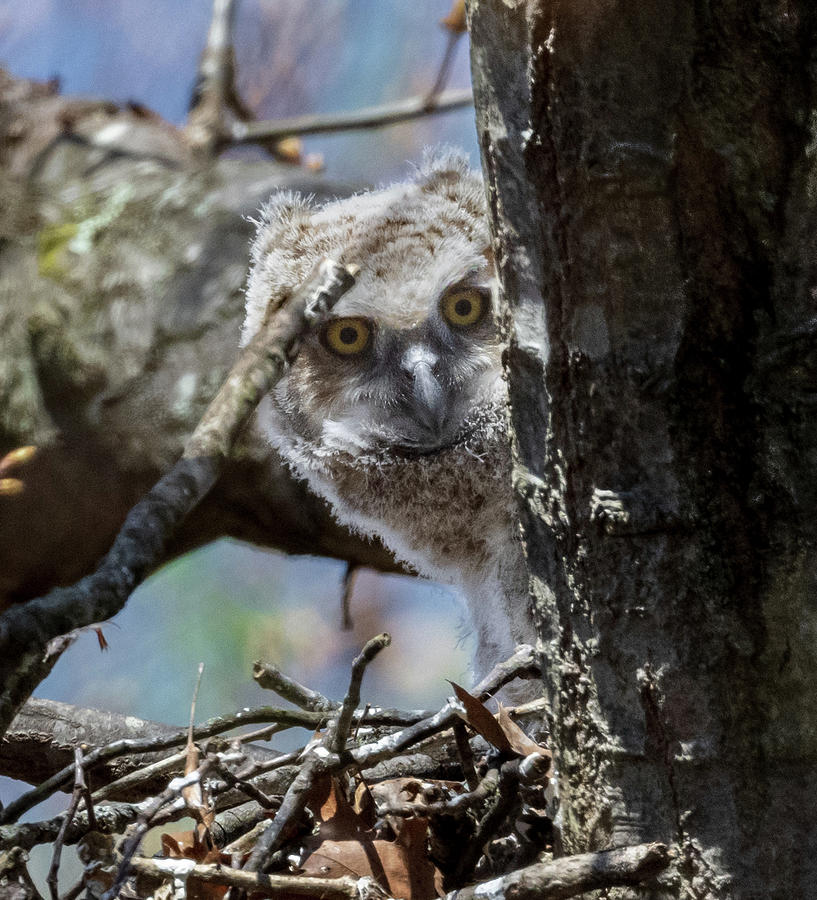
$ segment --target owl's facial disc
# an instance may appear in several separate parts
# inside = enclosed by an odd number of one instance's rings
[[[439,290],[426,293],[425,304],[419,296],[378,314],[380,299],[365,290],[342,299],[335,314],[303,347],[290,375],[281,380],[275,393],[276,405],[289,420],[293,430],[319,453],[350,455],[357,460],[420,457],[454,448],[470,438],[469,424],[477,410],[503,407],[505,391],[501,380],[500,343],[492,311],[492,285],[485,270],[472,267],[444,280]]]

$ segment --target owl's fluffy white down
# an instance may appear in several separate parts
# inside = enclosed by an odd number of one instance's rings
[[[457,153],[444,152],[428,158],[410,181],[313,208],[291,194],[274,197],[263,211],[252,253],[243,343],[256,332],[269,304],[277,305],[303,280],[320,257],[329,256],[362,267],[356,284],[332,312],[339,317],[360,317],[371,324],[373,337],[366,353],[349,360],[330,353],[315,335],[307,339],[293,367],[259,409],[258,426],[293,469],[330,502],[337,518],[360,533],[379,536],[398,558],[427,577],[461,586],[466,597],[477,638],[476,670],[480,673],[510,653],[515,643],[533,640],[525,566],[515,528],[511,487],[510,454],[506,433],[506,398],[500,363],[501,347],[490,319],[470,331],[447,327],[441,316],[441,299],[452,285],[468,285],[490,297],[493,282],[482,183]],[[421,454],[404,452],[429,430],[425,419],[413,420],[412,412],[418,391],[413,396],[410,371],[418,359],[445,405],[445,422],[437,427],[439,446]]]

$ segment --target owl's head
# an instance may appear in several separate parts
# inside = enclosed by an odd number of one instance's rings
[[[272,398],[272,437],[280,445],[284,439],[308,444],[314,454],[376,459],[424,456],[465,441],[474,422],[503,403],[499,341],[496,330],[494,276],[482,183],[460,155],[449,152],[430,157],[410,181],[313,208],[292,194],[274,197],[263,211],[252,253],[243,343],[257,331],[269,304],[279,304],[308,274],[318,259],[327,256],[361,267],[355,286],[341,299],[320,331],[307,337],[291,370],[279,383]]]

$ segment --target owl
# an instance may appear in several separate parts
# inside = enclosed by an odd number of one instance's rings
[[[431,154],[408,181],[313,208],[297,195],[274,195],[262,212],[252,250],[242,342],[246,343],[259,328],[269,303],[277,303],[307,277],[315,263],[324,256],[361,267],[355,286],[341,298],[322,329],[306,338],[293,365],[258,409],[258,427],[296,474],[328,501],[339,521],[364,535],[378,535],[396,558],[426,577],[460,587],[466,599],[477,640],[475,669],[478,676],[534,636],[529,606],[526,569],[514,522],[510,455],[506,424],[507,401],[497,324],[495,281],[482,180],[455,151]]]

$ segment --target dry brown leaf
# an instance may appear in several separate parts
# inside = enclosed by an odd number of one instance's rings
[[[327,776],[317,781],[312,790],[307,806],[320,823],[317,835],[322,840],[341,840],[354,839],[360,834],[368,830],[366,823],[347,800],[345,792],[337,778]]]
[[[435,895],[442,896],[440,873],[428,858],[426,847],[427,825],[425,819],[409,819],[396,841],[372,840],[364,834],[358,840],[327,840],[316,844],[313,850],[309,841],[305,849],[307,854],[301,866],[305,875],[329,878],[347,876],[358,878],[369,876],[374,878],[395,898],[406,900],[426,900]]]
[[[97,637],[99,647],[101,651],[106,651],[109,649],[109,645],[107,641],[101,628],[95,626],[93,629]]]
[[[465,0],[453,0],[451,8],[447,16],[440,21],[440,24],[454,34],[461,34],[467,31],[467,27],[465,5]]]
[[[301,867],[305,875],[330,878],[349,875],[357,878],[368,876],[375,878],[393,897],[408,900],[426,900],[440,892],[441,876],[426,854],[427,824],[425,819],[414,818],[402,821],[396,841],[374,840],[364,817],[349,803],[338,778],[325,778],[318,782],[307,804],[320,823],[317,833],[303,842]],[[356,792],[355,804],[361,806],[369,791],[360,784]],[[412,782],[422,789],[422,784],[416,779],[394,779],[393,782]]]
[[[512,750],[524,758],[532,753],[537,753],[552,760],[552,755],[548,749],[538,744],[526,735],[519,725],[512,720],[507,710],[502,704],[498,702],[497,722],[508,740]]]
[[[214,863],[218,862],[230,864],[230,855],[221,853],[216,847],[207,848],[199,841],[196,830],[188,830],[176,832],[165,832],[160,835],[162,848],[165,856],[169,858],[180,858],[191,859],[199,863]]]
[[[374,828],[376,820],[376,806],[374,797],[368,785],[361,775],[353,797],[353,806],[354,810],[368,829]]]
[[[199,831],[201,824],[195,830],[161,834],[161,844],[164,854],[168,858],[193,860],[198,864],[219,863],[228,866],[232,863],[230,855],[221,853],[215,846],[203,844]],[[186,896],[189,900],[221,900],[228,891],[228,887],[212,883],[193,880],[187,883]]]
[[[492,713],[488,710],[486,706],[462,687],[453,682],[449,682],[452,686],[458,699],[462,702],[465,709],[464,719],[474,730],[495,747],[501,751],[512,752],[512,748],[508,739]]]

